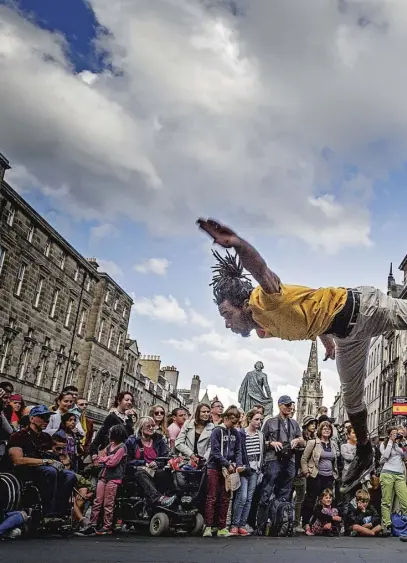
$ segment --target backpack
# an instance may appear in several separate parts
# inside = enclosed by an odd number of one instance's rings
[[[292,504],[284,499],[279,500],[274,498],[273,496],[269,505],[269,517],[266,531],[266,535],[281,537],[291,537],[293,534],[294,524]]]

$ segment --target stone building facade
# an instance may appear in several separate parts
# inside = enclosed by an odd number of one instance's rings
[[[369,352],[367,371],[367,376],[365,380],[365,393],[364,397],[368,414],[368,429],[372,437],[377,436],[379,429],[380,400],[381,388],[381,378],[383,351],[383,337],[381,335],[372,339]]]
[[[96,261],[85,259],[20,196],[4,180],[4,175],[9,166],[8,161],[0,154],[0,379],[11,381],[17,391],[21,392],[28,404],[39,403],[52,404],[57,394],[68,382],[77,385],[81,394],[89,400],[89,414],[98,421],[104,417],[117,391],[124,358],[125,343],[132,300],[114,280],[104,273],[99,273]]]
[[[300,426],[305,416],[309,415],[316,416],[318,409],[322,406],[323,398],[323,391],[321,381],[321,373],[318,369],[317,342],[313,341],[311,345],[310,355],[307,368],[304,372],[301,386],[299,391],[297,404],[296,419]]]
[[[135,406],[140,416],[148,415],[151,406],[159,404],[169,413],[175,408],[183,407],[192,415],[198,402],[200,387],[200,379],[198,375],[193,376],[190,390],[177,390],[179,372],[174,365],[161,368],[161,360],[159,356],[153,355],[141,355],[136,341],[127,336],[125,346],[125,356],[123,380],[122,388],[133,393]]]

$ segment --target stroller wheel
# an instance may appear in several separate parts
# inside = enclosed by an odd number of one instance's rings
[[[157,537],[162,535],[169,530],[169,519],[166,513],[156,513],[152,518],[150,522],[150,526],[149,528],[151,536]]]
[[[198,513],[195,520],[195,524],[191,532],[191,535],[195,536],[202,535],[203,530],[205,525],[203,516],[199,513]]]

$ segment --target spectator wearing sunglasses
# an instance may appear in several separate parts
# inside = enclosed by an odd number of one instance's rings
[[[162,405],[154,405],[150,408],[149,415],[154,420],[155,426],[155,433],[160,435],[168,445],[168,434],[166,416],[166,411]]]

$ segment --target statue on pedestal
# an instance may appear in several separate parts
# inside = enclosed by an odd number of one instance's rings
[[[273,402],[267,376],[263,371],[264,366],[262,362],[258,361],[254,366],[255,370],[247,373],[239,389],[238,398],[240,404],[242,408],[246,413],[256,406],[261,405],[264,409],[264,416],[272,416],[273,412]]]

